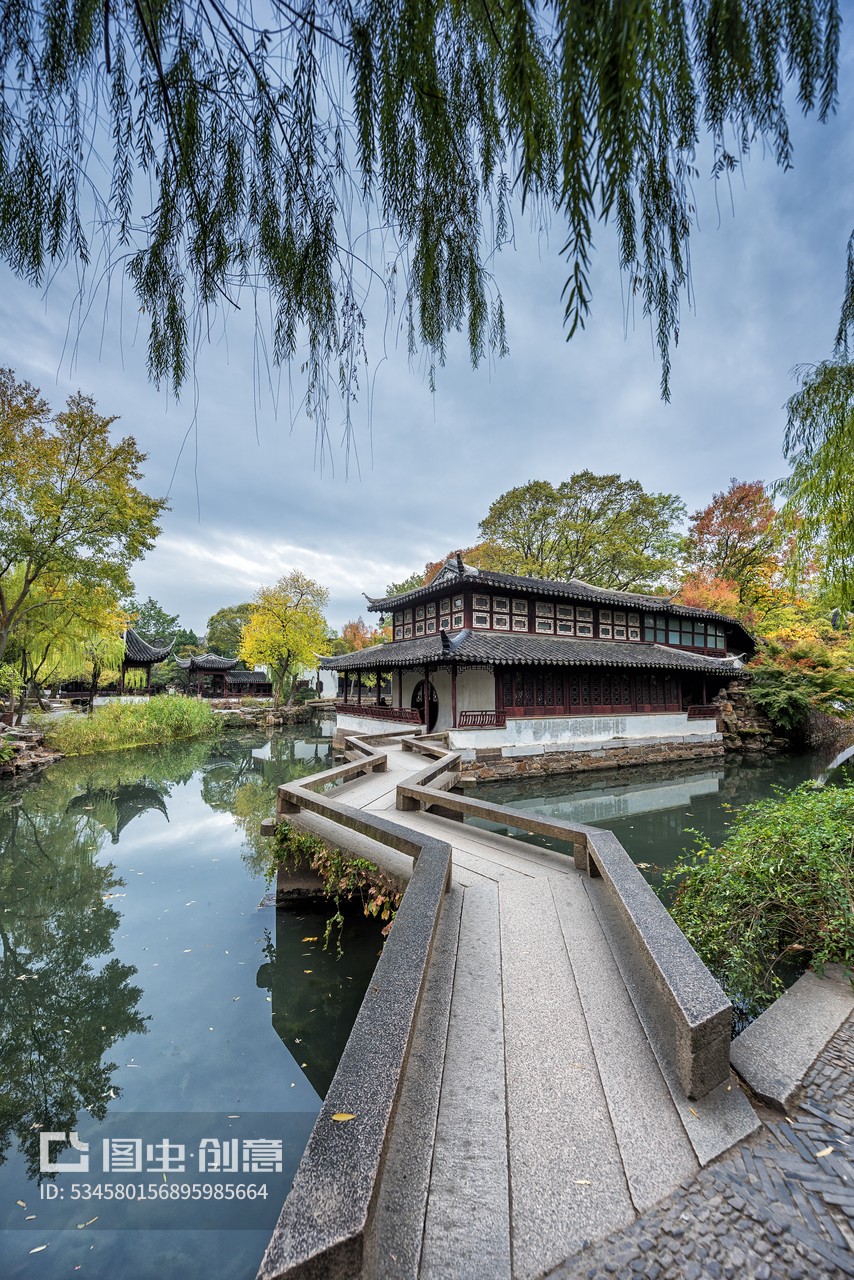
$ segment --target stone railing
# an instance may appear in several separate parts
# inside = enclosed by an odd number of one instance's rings
[[[468,728],[484,728],[503,727],[506,723],[506,716],[503,710],[482,710],[480,711],[464,711],[459,714],[457,727],[461,729]]]
[[[363,1252],[391,1121],[398,1098],[442,904],[451,874],[451,847],[447,843],[337,801],[325,790],[368,773],[386,771],[386,756],[379,748],[386,735],[373,735],[368,739],[347,736],[349,763],[278,788],[277,819],[305,809],[411,856],[416,862],[390,932],[258,1272],[258,1280],[307,1280],[311,1277],[351,1277],[361,1274]],[[339,1112],[353,1116],[343,1123],[332,1119]],[[269,835],[276,823],[266,823],[262,829]]]
[[[388,721],[394,721],[418,725],[422,723],[421,717],[418,709],[378,705],[374,703],[368,703],[358,704],[349,702],[337,701],[334,706],[337,713]]]

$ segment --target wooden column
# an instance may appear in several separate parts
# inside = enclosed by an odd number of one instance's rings
[[[362,685],[361,670],[357,674],[357,705],[361,708],[362,696]]]
[[[402,710],[403,704],[403,668],[398,668],[397,675],[398,694],[397,695],[397,704]]]
[[[457,729],[457,666],[456,662],[452,662],[451,667],[451,691],[452,713],[452,728]]]

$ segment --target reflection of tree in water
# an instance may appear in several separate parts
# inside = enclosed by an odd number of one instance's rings
[[[322,942],[329,908],[324,906],[276,909],[275,941],[268,935],[265,950],[267,961],[257,970],[256,985],[272,994],[272,1026],[320,1097],[325,1097],[382,948],[382,921],[366,920],[358,904],[346,910],[340,958],[333,946],[324,952]]]
[[[114,1042],[146,1028],[137,1007],[142,990],[129,984],[137,969],[114,958],[99,962],[113,951],[112,936],[121,918],[108,899],[121,885],[112,866],[95,862],[106,832],[93,817],[94,811],[75,811],[73,804],[74,774],[59,765],[35,787],[15,799],[14,794],[0,796],[0,900],[6,904],[0,918],[0,1001],[3,1035],[0,1045],[0,1161],[14,1139],[25,1156],[30,1177],[38,1176],[38,1128],[62,1131],[74,1128],[79,1110],[86,1108],[97,1120],[105,1117],[116,1062],[103,1059]]]
[[[68,812],[75,814],[90,812],[105,830],[109,832],[113,845],[118,843],[122,832],[133,819],[151,810],[159,811],[168,820],[168,810],[164,799],[169,793],[169,786],[163,782],[153,785],[146,782],[119,784],[113,788],[87,787],[86,791],[72,798],[68,805]]]
[[[271,843],[260,836],[260,823],[274,813],[277,787],[282,783],[313,774],[332,765],[331,739],[278,734],[269,739],[266,735],[244,736],[219,743],[204,766],[201,787],[202,797],[212,809],[231,813],[242,831],[246,847],[242,856],[253,874],[262,874],[269,861]],[[255,754],[268,748],[268,755]]]

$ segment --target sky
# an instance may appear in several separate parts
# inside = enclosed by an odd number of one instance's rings
[[[472,370],[464,336],[454,335],[432,394],[421,366],[407,358],[406,342],[376,309],[368,319],[369,375],[355,409],[355,435],[348,459],[335,410],[330,416],[331,460],[318,461],[314,425],[290,410],[300,396],[300,370],[275,372],[275,395],[259,390],[253,318],[244,310],[214,325],[196,360],[194,379],[177,401],[150,385],[146,371],[146,333],[129,287],[116,277],[108,301],[102,292],[79,324],[74,271],[66,270],[38,291],[0,266],[1,362],[38,387],[56,409],[78,388],[95,397],[100,413],[119,416],[115,432],[133,435],[146,454],[143,488],[170,501],[155,548],[131,570],[139,600],[151,596],[199,635],[216,609],[243,601],[295,568],[327,586],[332,627],[366,612],[364,599],[454,549],[478,542],[478,524],[500,493],[533,479],[562,480],[583,469],[637,479],[650,491],[678,493],[693,512],[735,479],[772,481],[784,474],[785,403],[796,387],[793,369],[829,356],[837,326],[847,243],[854,221],[846,180],[854,167],[854,40],[844,31],[839,110],[824,126],[792,109],[794,166],[783,173],[759,145],[729,187],[702,177],[696,187],[699,226],[691,240],[693,310],[684,303],[668,404],[659,397],[660,370],[648,322],[639,313],[627,320],[615,244],[609,227],[598,229],[593,272],[593,309],[585,331],[565,342],[560,295],[565,276],[559,225],[548,237],[532,232],[523,216],[516,221],[516,248],[503,250],[494,267],[508,319],[509,356]]]

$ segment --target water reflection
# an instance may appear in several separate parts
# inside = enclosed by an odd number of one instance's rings
[[[325,1097],[339,1061],[382,946],[382,921],[365,919],[358,905],[347,910],[341,936],[342,954],[339,958],[334,944],[324,950],[323,937],[329,910],[323,906],[300,909],[279,909],[276,913],[275,937],[268,935],[265,950],[267,961],[259,967],[256,977],[257,986],[271,993],[272,1026],[320,1097]],[[373,935],[373,950],[366,944]],[[303,981],[293,980],[302,972]]]
[[[29,1177],[38,1173],[38,1129],[61,1131],[73,1128],[79,1111],[85,1108],[97,1119],[106,1115],[108,1097],[119,1096],[112,1077],[118,1066],[111,1056],[115,1045],[131,1033],[142,1033],[146,1026],[139,1007],[142,990],[130,982],[138,970],[114,957],[114,935],[121,918],[111,901],[124,885],[111,863],[99,864],[96,857],[112,829],[94,816],[105,804],[79,805],[75,801],[93,798],[93,790],[65,798],[77,785],[73,778],[61,777],[18,796],[5,794],[0,801],[0,944],[0,1017],[4,1034],[0,1040],[0,1160],[5,1161],[13,1141],[25,1159]]]
[[[779,787],[785,790],[824,775],[836,754],[831,748],[801,754],[782,756],[726,756],[721,762],[689,761],[579,774],[482,784],[471,791],[483,799],[573,822],[586,823],[613,831],[652,885],[661,886],[663,872],[696,844],[698,834],[716,847],[723,843],[736,811],[750,802],[771,797]],[[848,785],[851,761],[843,762],[826,775],[832,785]],[[531,835],[527,841],[569,852],[569,848]]]
[[[37,1188],[38,1129],[73,1130],[96,1143],[122,1116],[181,1112],[249,1116],[276,1111],[288,1178],[292,1175],[375,964],[380,942],[377,924],[357,916],[348,922],[343,959],[304,938],[322,938],[327,912],[278,913],[266,901],[262,870],[271,848],[258,834],[258,821],[273,812],[276,785],[331,764],[331,740],[321,735],[250,733],[214,743],[202,741],[61,761],[37,778],[0,788],[0,1017],[0,1229],[0,1268],[3,1278],[31,1273],[30,1247],[49,1243],[51,1274],[70,1274],[80,1264],[94,1280],[154,1280],[159,1275],[251,1280],[281,1204],[269,1202],[266,1230],[152,1232],[112,1230],[107,1207],[85,1232],[49,1227]]]

